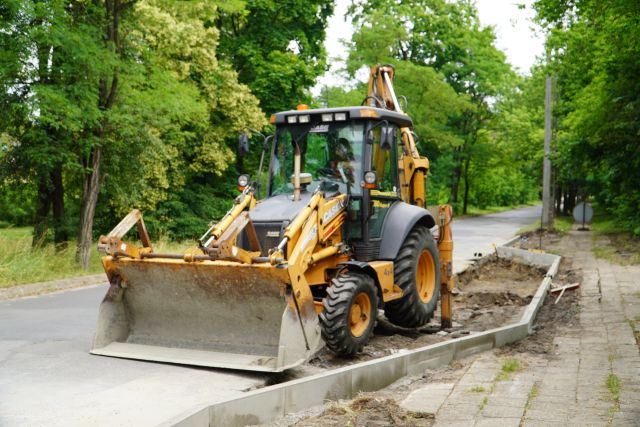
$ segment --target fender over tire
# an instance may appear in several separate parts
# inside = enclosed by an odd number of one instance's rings
[[[385,304],[385,315],[393,323],[399,326],[410,328],[422,326],[432,318],[437,306],[440,290],[440,269],[437,245],[428,228],[418,224],[409,233],[402,244],[397,256],[394,261],[394,281],[404,292],[403,297],[397,300],[390,301]]]

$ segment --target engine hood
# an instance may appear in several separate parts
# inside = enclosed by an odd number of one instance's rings
[[[253,222],[291,222],[298,214],[309,202],[312,196],[311,192],[301,192],[301,200],[293,202],[291,194],[283,194],[268,198],[258,202],[254,208],[249,211],[249,216]]]

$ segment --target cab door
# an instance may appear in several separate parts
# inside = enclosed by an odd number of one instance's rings
[[[371,151],[371,170],[376,173],[376,188],[370,189],[370,211],[369,218],[367,222],[369,239],[377,244],[381,236],[383,224],[386,216],[392,204],[400,199],[400,192],[398,176],[397,139],[399,132],[397,127],[392,124],[374,129],[374,138]],[[387,131],[387,138],[384,142],[382,136]]]

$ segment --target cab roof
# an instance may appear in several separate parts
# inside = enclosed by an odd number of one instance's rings
[[[408,115],[385,109],[366,106],[358,106],[356,107],[322,108],[318,109],[292,110],[277,113],[272,116],[271,121],[272,124],[287,124],[286,117],[294,115],[297,116],[304,115],[319,116],[323,114],[334,113],[347,113],[347,119],[367,119],[384,120],[402,127],[413,127],[411,118]]]

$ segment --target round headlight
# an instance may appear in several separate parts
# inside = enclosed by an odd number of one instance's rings
[[[374,171],[366,171],[364,175],[364,179],[365,183],[371,185],[376,184],[377,179],[376,172]]]
[[[248,185],[249,181],[249,176],[245,174],[238,176],[238,186],[241,187],[245,187]]]

